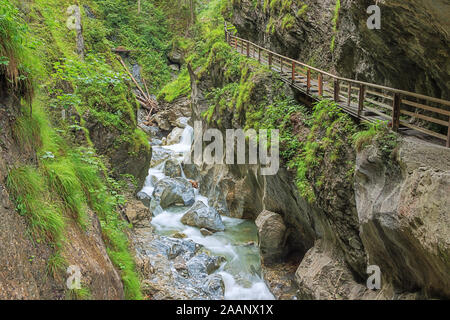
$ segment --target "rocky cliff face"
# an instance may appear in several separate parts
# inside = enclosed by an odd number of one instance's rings
[[[400,0],[378,1],[381,11],[381,30],[369,30],[366,24],[369,14],[365,11],[374,1],[334,0],[317,1],[313,0],[297,1],[262,1],[240,0],[230,2],[228,9],[229,19],[236,27],[240,36],[314,66],[335,72],[342,76],[376,83],[447,99],[449,98],[450,78],[450,62],[448,49],[450,42],[450,2],[443,0],[430,1],[426,0],[416,0],[405,2]],[[340,5],[337,10],[337,1]]]
[[[12,135],[14,125],[20,112],[20,103],[6,92],[2,90],[0,102],[0,218],[0,261],[0,299],[67,299],[67,293],[65,270],[54,274],[49,268],[49,262],[52,258],[53,248],[42,241],[38,241],[31,236],[27,217],[19,214],[10,198],[5,183],[9,169],[20,162],[35,163],[36,155],[33,151],[21,149]],[[99,220],[93,212],[89,211],[88,216],[89,221],[85,229],[81,228],[73,219],[67,219],[66,232],[66,244],[61,254],[68,265],[78,265],[81,269],[82,277],[82,283],[89,287],[92,299],[124,299],[123,285],[119,274],[113,265],[107,253]]]
[[[361,237],[369,259],[369,264],[375,264],[380,266],[386,281],[391,282],[395,285],[409,291],[413,291],[420,288],[430,295],[445,297],[450,296],[448,270],[450,270],[450,261],[448,257],[450,246],[449,236],[450,230],[449,202],[450,182],[450,150],[407,138],[400,145],[393,163],[384,161],[379,150],[372,146],[357,155],[357,166],[355,178],[355,190]]]
[[[445,273],[448,267],[448,201],[449,150],[406,137],[391,154],[376,144],[358,153],[354,150],[349,140],[340,147],[338,160],[333,159],[333,147],[324,148],[323,164],[308,176],[314,185],[315,201],[311,202],[299,194],[292,172],[283,167],[275,176],[261,176],[259,166],[241,165],[204,165],[199,168],[185,166],[186,176],[200,180],[201,193],[216,201],[213,205],[221,214],[252,219],[256,219],[259,229],[259,241],[266,279],[275,295],[280,298],[298,297],[308,299],[405,299],[421,297],[448,297],[448,285]],[[193,120],[203,121],[203,129],[213,127],[223,131],[227,128],[243,128],[247,110],[215,110],[209,117],[205,115],[211,108],[207,93],[226,86],[225,72],[218,63],[213,63],[205,70],[191,70]],[[257,105],[289,91],[286,87],[276,85],[277,81],[272,74],[255,71],[248,106]],[[374,292],[366,288],[367,270],[368,265],[377,265],[381,268],[382,290]],[[311,128],[300,121],[294,121],[300,127],[299,140],[312,133]],[[280,269],[291,270],[293,264],[297,270],[295,277]],[[319,138],[322,133],[316,127],[314,134]],[[264,223],[268,219],[274,223]]]

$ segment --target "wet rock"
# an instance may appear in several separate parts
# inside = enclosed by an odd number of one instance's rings
[[[210,256],[205,252],[201,252],[201,246],[195,243],[191,240],[184,240],[155,235],[151,236],[147,234],[147,236],[142,238],[134,236],[134,242],[136,250],[136,255],[139,261],[145,262],[137,265],[144,279],[142,283],[144,293],[154,300],[165,299],[189,299],[193,300],[214,299],[223,299],[224,295],[224,284],[221,276],[217,274],[209,274],[216,270],[224,260],[223,257]]]
[[[286,227],[282,218],[279,214],[265,210],[259,214],[255,222],[258,229],[258,233],[259,245],[261,253],[261,257],[264,264],[268,264],[276,262],[282,258],[286,239]]]
[[[162,140],[155,138],[154,138],[150,140],[150,144],[153,146],[161,146],[163,144]]]
[[[172,155],[171,151],[167,150],[163,148],[158,147],[154,147],[152,151],[152,154],[151,165],[150,165],[152,168],[165,161],[168,160],[171,156]]]
[[[176,119],[175,123],[177,127],[185,129],[188,124],[188,122],[190,118],[186,117],[180,117]]]
[[[183,171],[185,175],[188,179],[197,180],[199,179],[200,174],[199,170],[195,164],[190,164],[182,163]]]
[[[204,287],[204,290],[210,294],[212,296],[220,296],[224,294],[225,288],[223,280],[221,276],[214,274],[216,275],[211,275],[207,277]]]
[[[150,246],[160,253],[164,255],[169,259],[174,259],[179,256],[181,256],[185,259],[189,259],[197,253],[202,246],[191,240],[179,239],[161,236],[151,242]]]
[[[184,130],[184,129],[176,127],[172,131],[167,137],[166,141],[166,145],[171,145],[179,143]]]
[[[179,232],[177,232],[173,234],[172,237],[178,239],[183,239],[187,237],[186,234]]]
[[[211,231],[222,231],[226,229],[219,214],[215,209],[211,207],[207,207],[203,202],[197,201],[185,214],[180,221],[184,224],[201,228],[205,228]]]
[[[157,182],[154,189],[152,202],[155,204],[159,204],[163,209],[174,205],[187,206],[194,204],[195,198],[194,189],[190,183],[186,180],[182,178],[164,178]]]
[[[217,270],[224,261],[225,259],[222,257],[214,256],[213,258],[205,253],[200,253],[194,257],[189,260],[186,264],[187,269],[190,275],[193,276],[200,274],[210,274]]]
[[[181,167],[179,162],[173,159],[170,159],[166,161],[164,169],[164,174],[169,177],[175,178],[176,177],[181,177]]]
[[[214,234],[213,232],[205,228],[201,228],[200,231],[203,236],[209,236]]]

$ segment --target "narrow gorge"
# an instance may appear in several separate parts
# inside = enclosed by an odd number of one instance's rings
[[[447,0],[377,1],[329,0],[206,0],[188,1],[51,0],[0,0],[0,300],[413,300],[450,298],[450,95],[450,4]],[[369,6],[381,7],[381,29],[368,29]],[[276,174],[263,173],[276,160]],[[245,134],[225,141],[230,132]],[[196,161],[199,149],[204,161]],[[356,112],[347,111],[354,104]]]

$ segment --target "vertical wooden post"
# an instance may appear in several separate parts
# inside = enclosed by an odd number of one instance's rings
[[[246,52],[248,59],[250,56],[250,45],[248,41],[246,44],[247,45],[246,48]]]
[[[238,44],[236,37],[233,37],[235,41],[234,43],[235,45],[235,49],[237,52],[237,42]]]
[[[334,101],[338,103],[339,101],[340,87],[339,80],[335,79],[334,82]]]
[[[280,57],[280,74],[284,73],[283,72],[283,59],[281,55]]]
[[[401,96],[399,93],[395,93],[394,96],[393,102],[392,121],[392,130],[396,132],[398,131],[400,124],[400,116],[401,100]]]
[[[258,62],[261,63],[261,48],[258,48]]]
[[[242,40],[241,43],[241,53],[243,56],[244,52],[244,40]]]
[[[323,95],[323,77],[321,73],[319,73],[318,78],[318,93],[319,97],[322,97]]]
[[[348,85],[348,98],[347,105],[350,106],[351,104],[351,97],[352,87],[352,83],[349,82]]]
[[[448,131],[447,140],[446,147],[449,148],[450,148],[450,116],[449,116]]]
[[[311,82],[311,71],[308,67],[307,72],[307,92],[308,96],[310,94]]]
[[[296,62],[292,61],[292,84],[296,83],[295,82],[295,74],[296,72],[295,67],[295,63]]]
[[[271,69],[272,63],[272,54],[270,51],[268,54],[268,60],[269,66]]]
[[[358,106],[358,117],[360,117],[363,110],[364,105],[365,93],[365,85],[360,85],[359,97]]]

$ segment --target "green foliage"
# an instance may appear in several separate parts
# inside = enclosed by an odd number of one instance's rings
[[[308,9],[308,5],[307,4],[303,4],[299,10],[297,12],[297,16],[301,17],[302,16],[306,13]]]
[[[66,294],[66,300],[89,300],[92,298],[92,294],[89,288],[83,286],[82,285],[80,289],[70,289]]]
[[[215,62],[227,63],[229,58],[236,60],[237,54],[233,56],[229,47],[224,41],[225,36],[223,28],[223,18],[221,14],[221,9],[225,3],[221,0],[214,0],[207,3],[205,8],[199,13],[197,25],[193,26],[194,32],[193,39],[176,40],[184,44],[184,51],[191,53],[186,59],[186,63],[190,64],[193,70],[201,69],[205,71],[212,62],[211,57],[215,57]],[[174,80],[161,89],[158,95],[158,99],[163,99],[168,102],[172,102],[179,97],[188,96],[191,91],[190,77],[187,69],[184,66],[179,76]],[[235,68],[227,72],[231,74],[236,74]]]
[[[332,26],[333,34],[331,43],[330,48],[331,51],[333,52],[335,48],[335,44],[337,29],[339,17],[340,7],[341,9],[341,4],[340,0],[337,0],[336,3],[334,11],[334,13],[332,21]]]
[[[45,241],[52,244],[56,248],[61,248],[64,237],[64,228],[65,224],[60,207],[51,201],[51,197],[45,184],[45,179],[36,167],[29,166],[20,166],[9,171],[7,179],[7,187],[16,205],[16,209],[20,215],[25,216],[29,222],[30,229],[37,242]]]
[[[68,0],[36,0],[26,5],[31,23],[28,29],[11,2],[0,0],[0,23],[1,49],[13,53],[16,60],[34,63],[36,68],[29,68],[30,75],[26,77],[31,81],[33,75],[39,75],[41,87],[33,102],[33,112],[26,107],[13,126],[14,137],[26,153],[36,153],[38,161],[33,165],[19,163],[8,172],[7,187],[18,212],[27,219],[31,236],[38,242],[44,241],[54,249],[48,261],[47,272],[55,277],[60,275],[66,264],[62,254],[64,245],[66,223],[73,219],[82,227],[86,227],[91,210],[99,216],[109,256],[122,275],[126,299],[142,299],[140,285],[128,244],[126,232],[129,226],[119,215],[117,208],[126,202],[121,192],[123,185],[109,177],[109,172],[90,144],[81,146],[65,139],[71,130],[83,130],[89,143],[89,133],[84,127],[83,116],[92,117],[105,126],[112,126],[121,133],[117,143],[130,142],[129,152],[138,152],[142,147],[149,148],[146,135],[136,128],[135,114],[137,105],[128,85],[129,78],[125,76],[110,50],[113,45],[135,46],[139,52],[133,53],[133,58],[143,65],[146,79],[157,88],[168,79],[165,69],[165,45],[168,35],[163,13],[149,2],[143,2],[143,16],[134,17],[132,11],[126,11],[134,5],[126,1],[87,1],[98,19],[82,18],[87,51],[84,61],[75,54],[74,32],[68,31],[65,24],[67,16],[62,14],[72,3]],[[69,297],[86,299],[90,297],[89,288],[67,293]],[[0,73],[5,73],[5,66],[11,67],[10,55],[0,53]],[[78,116],[63,121],[60,116],[61,109]],[[17,67],[20,72],[28,72],[24,64]]]
[[[283,17],[281,27],[284,30],[288,30],[292,29],[295,19],[292,15],[288,14],[287,14]]]
[[[375,123],[365,123],[366,130],[361,131],[357,132],[353,135],[353,144],[356,150],[359,151],[363,150],[367,146],[373,144],[377,145],[385,159],[388,160],[390,155],[397,145],[397,138],[396,134],[391,131],[387,125],[385,121],[379,121]]]
[[[167,17],[164,11],[150,1],[141,1],[141,13],[137,15],[137,5],[135,1],[112,0],[93,0],[94,7],[101,17],[105,22],[102,31],[110,43],[115,46],[121,46],[133,50],[131,54],[131,58],[137,61],[143,68],[143,74],[148,83],[153,89],[157,90],[170,80],[170,73],[165,56],[168,51],[168,45],[171,34],[168,29]],[[104,39],[102,35],[94,44]],[[95,32],[95,28],[90,32]]]
[[[7,78],[7,83],[16,91],[21,92],[22,96],[30,102],[33,91],[31,75],[33,73],[35,60],[30,53],[30,47],[33,45],[28,41],[27,34],[27,26],[24,22],[22,17],[18,11],[9,0],[0,0],[0,78]]]
[[[184,96],[189,96],[191,89],[190,77],[187,69],[183,67],[183,69],[175,81],[173,81],[168,84],[160,91],[158,95],[158,99],[163,99],[168,102],[173,102],[176,98]]]

